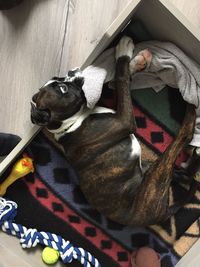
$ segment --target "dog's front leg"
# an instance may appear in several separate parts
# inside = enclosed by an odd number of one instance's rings
[[[152,57],[151,52],[147,49],[140,51],[133,59],[133,55],[134,45],[132,39],[126,36],[124,36],[120,41],[116,48],[116,66],[115,83],[115,87],[117,90],[117,96],[118,100],[117,107],[117,114],[118,118],[123,124],[123,128],[132,133],[136,131],[136,125],[134,117],[132,104],[130,92],[130,76],[135,72],[140,71],[145,68],[151,63]]]
[[[116,66],[115,83],[115,87],[117,91],[117,118],[121,123],[123,130],[127,131],[127,134],[132,133],[135,131],[136,127],[135,122],[133,116],[133,111],[131,98],[130,91],[130,77],[129,64],[133,54],[134,45],[132,39],[126,36],[120,40],[120,41],[116,48]]]

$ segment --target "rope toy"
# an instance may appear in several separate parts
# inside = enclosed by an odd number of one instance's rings
[[[28,248],[35,247],[39,243],[50,248],[52,248],[58,251],[63,263],[71,263],[73,259],[77,260],[85,267],[102,267],[98,260],[89,253],[82,248],[74,247],[69,241],[65,241],[61,236],[51,233],[45,232],[39,232],[35,229],[27,229],[26,227],[19,224],[13,223],[14,218],[17,213],[17,205],[15,202],[7,200],[1,197],[0,198],[0,228],[8,234],[13,235],[18,237],[23,248]]]

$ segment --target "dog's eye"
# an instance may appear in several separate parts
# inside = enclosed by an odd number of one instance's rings
[[[59,84],[59,87],[62,93],[65,94],[68,92],[68,88],[66,84]]]

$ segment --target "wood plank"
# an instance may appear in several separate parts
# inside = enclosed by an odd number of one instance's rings
[[[59,74],[62,54],[63,43],[65,36],[69,0],[50,0],[46,1],[34,0],[24,1],[24,2],[16,8],[6,11],[0,11],[0,39],[1,43],[0,54],[1,69],[0,76],[1,83],[0,94],[0,122],[0,132],[11,133],[16,134],[23,138],[19,145],[14,149],[0,165],[0,174],[6,169],[9,164],[15,157],[29,142],[38,130],[37,126],[32,129],[33,126],[30,120],[30,101],[33,94],[49,79],[54,76]]]
[[[0,39],[1,43],[0,52],[1,71],[0,74],[1,85],[0,94],[1,103],[0,108],[0,119],[1,123],[0,128],[0,132],[9,132],[17,134],[23,137],[24,133],[31,129],[30,114],[30,100],[34,92],[45,82],[51,77],[59,73],[65,29],[66,21],[68,10],[68,0],[50,0],[46,1],[34,0],[25,1],[17,7],[8,11],[0,11]]]
[[[191,1],[185,0],[169,0],[192,24],[199,29],[200,25],[200,18],[199,14],[200,2],[199,0],[189,0]]]

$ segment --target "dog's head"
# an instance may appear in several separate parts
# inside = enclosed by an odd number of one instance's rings
[[[78,70],[68,71],[68,76],[63,78],[54,77],[38,90],[40,91],[32,97],[31,110],[31,121],[35,124],[42,126],[46,126],[51,129],[56,129],[60,127],[62,123],[62,121],[67,119],[79,111],[86,100],[84,94],[82,90],[82,86],[84,82],[83,78]]]

